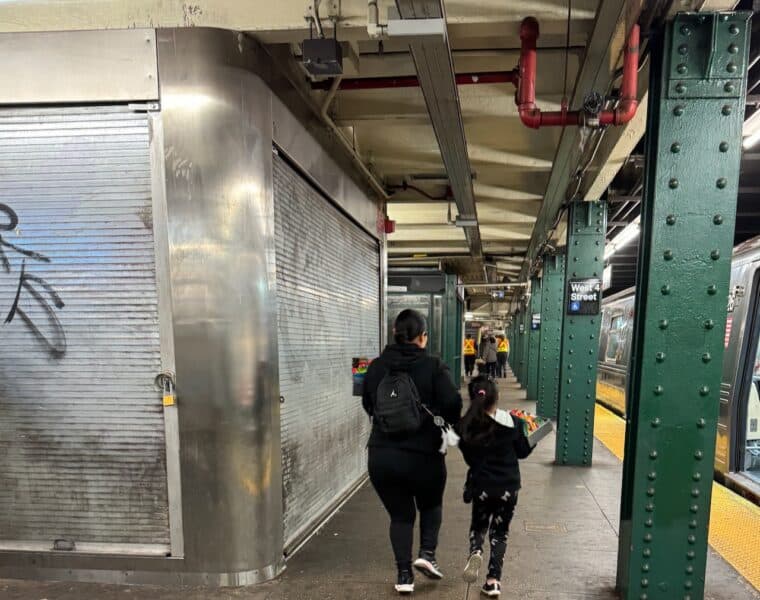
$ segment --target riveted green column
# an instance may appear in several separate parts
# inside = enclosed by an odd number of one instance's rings
[[[551,256],[544,256],[541,307],[541,319],[538,382],[537,415],[556,419],[558,400],[559,372],[563,310],[563,303],[565,259],[563,254]]]
[[[530,299],[524,300],[521,314],[520,353],[519,378],[519,382],[522,388],[527,388],[528,380],[529,341],[530,339]]]
[[[748,13],[699,14],[681,13],[653,43],[648,119],[645,184],[632,360],[629,378],[628,408],[617,584],[626,600],[703,599],[707,543],[727,301],[739,174],[749,41]]]
[[[530,308],[528,312],[528,333],[529,337],[528,346],[527,381],[527,400],[537,400],[538,394],[538,377],[540,338],[540,329],[534,329],[534,316],[541,314],[542,292],[542,280],[534,277],[531,281],[531,289]]]
[[[604,240],[606,229],[606,204],[602,202],[578,202],[571,203],[568,218],[567,259],[564,290],[562,341],[559,375],[559,394],[555,461],[559,464],[580,465],[590,466],[592,461],[595,394],[601,302],[601,280],[603,269]]]

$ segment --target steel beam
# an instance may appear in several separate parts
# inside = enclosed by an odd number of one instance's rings
[[[558,366],[560,362],[562,323],[563,316],[565,257],[561,254],[544,257],[540,338],[537,413],[541,417],[556,418],[558,402],[559,373]]]
[[[428,39],[412,42],[409,46],[436,137],[451,188],[460,216],[477,219],[477,214],[472,175],[458,90],[449,40],[445,37],[440,39]],[[401,19],[445,19],[445,13],[441,0],[395,0]],[[477,259],[482,258],[482,246],[479,226],[463,227],[471,255]]]
[[[529,341],[528,342],[527,379],[527,400],[537,400],[538,394],[538,383],[540,340],[540,319],[542,300],[543,281],[536,277],[531,279],[531,288],[530,309],[527,316]],[[534,317],[538,314],[539,322],[537,328],[534,322]]]
[[[749,42],[749,13],[698,14],[681,13],[653,41],[645,186],[631,367],[628,382],[628,424],[626,436],[617,584],[626,599],[703,599],[708,532],[728,290],[738,188]]]
[[[594,413],[599,330],[600,331],[601,288],[603,269],[604,237],[606,229],[606,204],[602,202],[573,202],[570,207],[568,220],[567,259],[564,290],[563,317],[556,450],[556,463],[561,464],[590,466],[592,461]],[[596,302],[590,299],[596,292]]]

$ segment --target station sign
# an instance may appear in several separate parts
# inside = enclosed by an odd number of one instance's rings
[[[541,314],[539,313],[534,313],[532,314],[531,323],[531,330],[539,330],[541,325]]]
[[[598,278],[585,278],[581,279],[572,279],[568,281],[566,314],[570,315],[599,315],[601,306],[601,299],[602,281]]]

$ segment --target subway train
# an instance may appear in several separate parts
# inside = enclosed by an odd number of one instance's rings
[[[760,345],[758,341],[760,334],[760,235],[741,244],[733,250],[730,290],[727,307],[728,315],[725,333],[725,349],[720,396],[720,409],[715,462],[716,478],[757,502],[760,497]],[[620,415],[625,416],[628,366],[631,356],[631,342],[633,327],[635,288],[630,288],[603,300],[602,320],[598,360],[597,401]]]

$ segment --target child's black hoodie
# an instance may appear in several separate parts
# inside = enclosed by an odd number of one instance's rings
[[[459,431],[462,436],[459,446],[466,462],[469,466],[468,479],[473,494],[476,498],[485,491],[489,496],[503,495],[505,491],[513,493],[520,489],[521,483],[518,460],[527,457],[533,450],[525,434],[525,425],[523,421],[502,410],[498,410],[494,419],[490,417],[485,429],[486,435],[468,442],[467,432]]]

